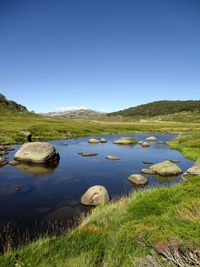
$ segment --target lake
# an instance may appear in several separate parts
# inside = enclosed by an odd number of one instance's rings
[[[95,185],[102,185],[106,187],[111,198],[114,199],[121,196],[140,189],[132,184],[127,180],[128,176],[134,173],[139,173],[142,168],[150,167],[142,162],[145,161],[156,163],[169,159],[177,160],[181,161],[177,165],[184,171],[193,165],[193,161],[185,159],[181,153],[174,150],[170,150],[166,144],[159,144],[156,142],[148,142],[152,145],[148,148],[143,148],[139,145],[129,146],[115,145],[112,142],[122,136],[132,136],[138,140],[143,140],[150,135],[144,134],[131,134],[127,135],[112,135],[104,137],[108,142],[104,144],[88,144],[89,137],[75,139],[55,141],[51,142],[55,147],[60,156],[60,162],[56,168],[46,168],[42,166],[26,165],[11,166],[7,165],[0,169],[0,227],[1,231],[8,223],[13,230],[20,229],[21,232],[28,227],[32,231],[37,223],[41,232],[45,230],[46,224],[50,221],[56,221],[66,226],[73,224],[73,218],[77,216],[80,212],[88,211],[90,208],[80,205],[80,198],[89,187]],[[148,184],[143,188],[170,186],[181,181],[181,176],[164,178],[153,175],[145,175],[148,180]],[[176,137],[176,135],[165,134],[163,135],[156,134],[158,141],[168,141]],[[77,153],[88,152],[99,153],[94,157],[83,157]],[[122,160],[112,161],[104,158],[108,155],[118,156]],[[7,157],[11,160],[19,146],[13,146],[16,150],[9,153]],[[99,138],[103,136],[96,136],[93,138]]]

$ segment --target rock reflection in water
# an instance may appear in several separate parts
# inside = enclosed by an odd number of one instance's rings
[[[47,165],[31,164],[25,164],[25,163],[17,165],[16,167],[22,171],[29,174],[39,176],[45,176],[50,174],[54,172],[58,165],[58,162],[54,163],[56,164]]]

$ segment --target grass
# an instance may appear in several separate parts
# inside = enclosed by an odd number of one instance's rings
[[[101,117],[102,118],[74,119],[60,119],[50,118],[31,113],[20,113],[2,112],[0,120],[0,142],[21,143],[25,141],[25,138],[18,133],[22,130],[32,131],[33,137],[33,141],[63,139],[71,137],[76,137],[96,135],[102,135],[122,133],[122,134],[135,133],[162,133],[167,132],[171,133],[188,132],[196,132],[200,131],[200,123],[196,123],[191,120],[187,125],[183,122],[170,121],[164,122],[158,119],[151,119],[140,121],[134,121],[130,120],[124,121],[124,119]]]
[[[200,157],[200,134],[195,134],[191,136],[179,136],[174,140],[169,143],[169,147],[172,149],[176,149],[182,152],[186,157],[190,159],[195,160]]]

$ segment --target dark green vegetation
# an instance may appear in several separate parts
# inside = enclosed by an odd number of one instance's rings
[[[190,101],[192,100],[184,101],[170,101],[164,100],[166,101],[158,101],[141,105],[116,112],[108,114],[112,116],[120,115],[126,117],[143,118],[148,117],[159,116],[173,114],[181,112],[196,112],[200,113],[200,101]]]
[[[183,262],[183,255],[196,257],[195,251],[200,250],[200,237],[199,233],[200,229],[200,177],[192,177],[180,184],[169,188],[160,188],[143,191],[135,193],[109,204],[100,206],[94,209],[91,214],[81,220],[78,227],[69,231],[65,234],[59,237],[41,239],[30,245],[15,252],[8,252],[0,257],[0,266],[23,266],[58,266],[75,267],[79,266],[84,267],[108,266],[112,267],[147,266],[151,266],[146,256],[151,255],[151,260],[156,261],[158,266],[178,266],[175,262],[177,252]],[[187,157],[190,150],[190,157],[194,151],[193,159],[200,157],[200,150],[196,150],[200,145],[200,135],[180,137],[175,141],[171,141],[170,146],[177,142],[177,148],[181,149]],[[160,251],[163,255],[172,238],[176,244],[170,248],[170,254],[171,260],[169,264],[155,251]],[[185,262],[180,266],[194,266]],[[181,251],[175,248],[181,246]],[[142,266],[141,261],[147,264]]]

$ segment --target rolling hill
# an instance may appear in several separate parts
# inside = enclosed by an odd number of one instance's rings
[[[0,94],[0,111],[1,113],[5,113],[22,112],[28,112],[27,108],[24,106],[15,102],[16,101],[7,100],[7,98],[2,94]]]
[[[115,112],[107,114],[109,116],[118,116],[127,117],[144,118],[167,115],[172,114],[183,112],[196,112],[200,113],[200,100],[194,100],[196,101],[191,100],[183,101],[172,101],[165,100],[161,101],[158,101],[140,105],[135,107],[133,107]]]

